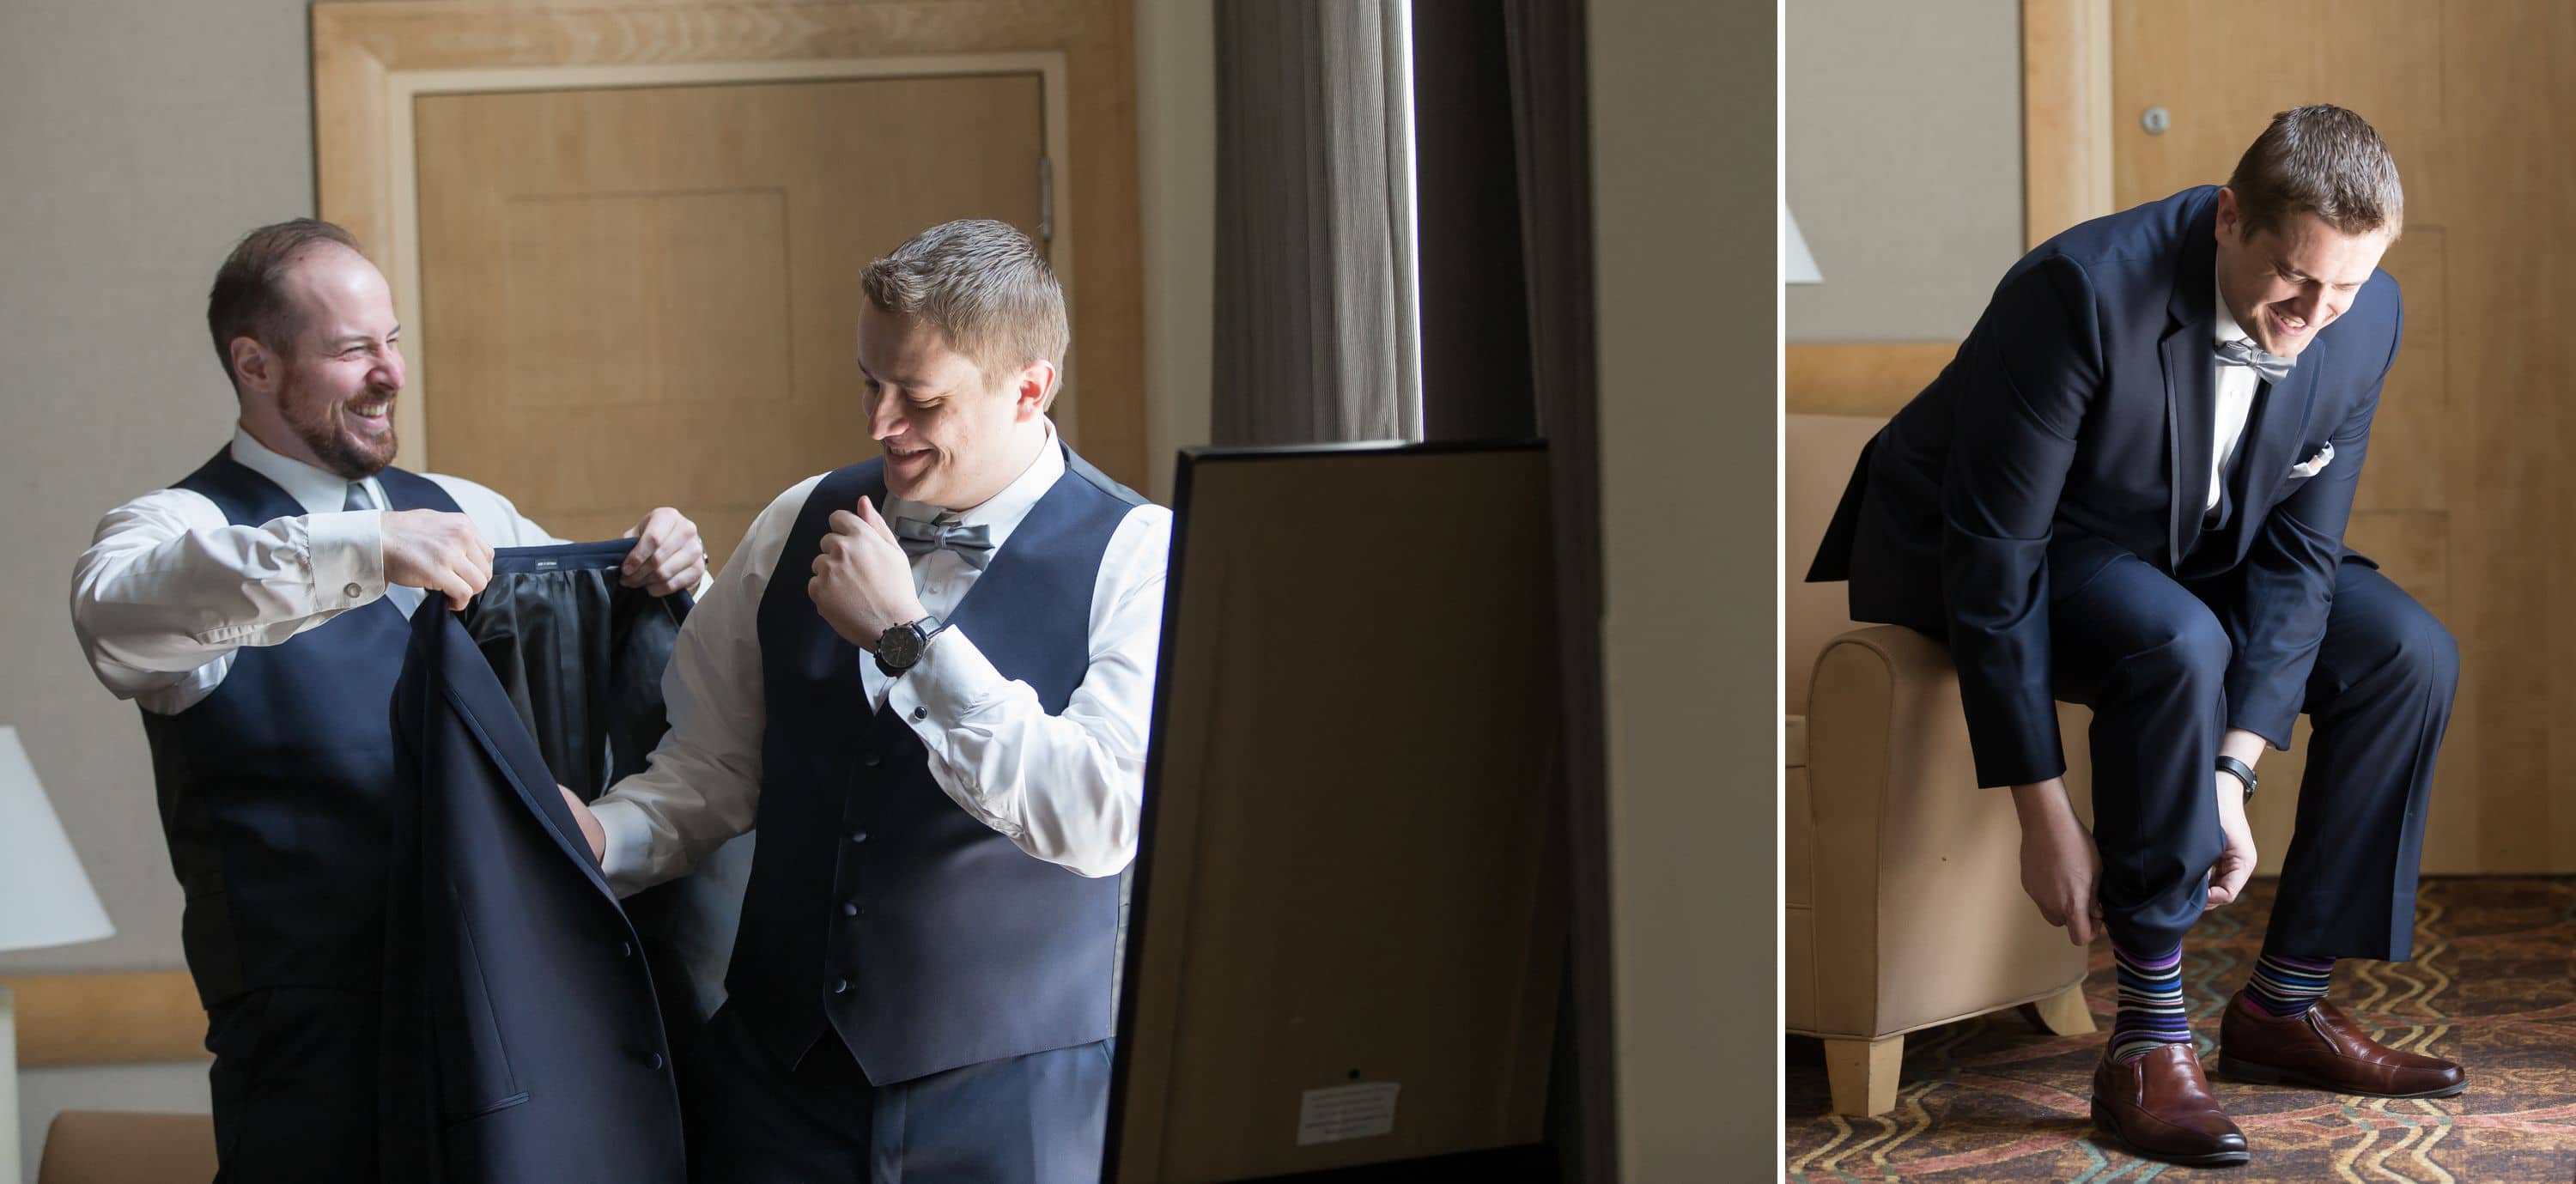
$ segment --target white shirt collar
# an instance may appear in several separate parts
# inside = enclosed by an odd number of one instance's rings
[[[1046,439],[1033,462],[1004,490],[975,507],[953,514],[938,507],[887,495],[886,517],[901,517],[924,521],[947,521],[965,525],[988,525],[996,549],[1065,473],[1064,454],[1051,420],[1045,420]]]
[[[2215,316],[2214,340],[2219,343],[2240,340],[2252,341],[2250,336],[2233,316],[2229,309],[2222,290],[2218,288],[2217,281],[2213,279]]]
[[[231,458],[274,482],[292,496],[309,514],[336,513],[345,509],[348,480],[277,452],[265,446],[237,425],[230,449]],[[363,482],[378,506],[386,504],[372,479]]]

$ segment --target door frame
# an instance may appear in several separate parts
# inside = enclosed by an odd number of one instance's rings
[[[1053,0],[1033,4],[967,0],[816,4],[769,0],[715,7],[691,0],[333,0],[311,8],[318,212],[358,237],[387,276],[410,345],[408,394],[396,411],[404,466],[427,468],[426,406],[435,391],[423,347],[437,329],[422,318],[413,103],[425,94],[994,74],[1039,74],[1053,203],[1048,253],[1066,293],[1076,343],[1054,413],[1065,438],[1106,471],[1131,485],[1146,481],[1146,417],[1131,12],[1121,0]],[[1078,273],[1075,242],[1087,248]]]
[[[2025,249],[2032,248],[2075,224],[2113,212],[2112,78],[2112,0],[2022,0],[2021,26],[2024,164]]]

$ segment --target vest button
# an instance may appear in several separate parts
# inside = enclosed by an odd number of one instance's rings
[[[868,752],[862,755],[862,764],[868,767],[876,767],[882,762],[879,754],[875,752]]]
[[[658,1053],[649,1054],[648,1064],[651,1068],[658,1071],[665,1067],[665,1061],[662,1055]]]
[[[353,582],[346,585],[344,589],[344,596],[351,599],[355,599],[362,594],[362,589],[360,584]]]
[[[911,716],[914,721],[918,722],[926,719],[927,713],[926,707],[916,706]]]
[[[830,990],[834,994],[842,994],[847,992],[850,986],[849,981],[844,978],[833,980]]]
[[[620,957],[632,957],[634,953],[634,949],[631,942],[620,941]]]
[[[861,914],[862,910],[856,903],[844,903],[842,910],[845,917],[855,917]]]
[[[863,827],[853,831],[850,837],[853,844],[862,844],[868,840],[868,833]]]

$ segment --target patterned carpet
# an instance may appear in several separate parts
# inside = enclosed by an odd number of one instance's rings
[[[2009,1010],[1909,1036],[1898,1108],[1877,1118],[1852,1120],[1832,1115],[1819,1043],[1792,1037],[1786,1083],[1788,1180],[1795,1181],[2137,1181],[2202,1177],[2246,1184],[2275,1181],[2428,1182],[2479,1184],[2576,1179],[2576,878],[2456,878],[2427,880],[2419,896],[2415,960],[2404,964],[2340,962],[2331,997],[2384,1042],[2458,1059],[2471,1074],[2468,1093],[2438,1100],[2373,1100],[2226,1081],[2214,1073],[2219,1009],[2256,959],[2275,884],[2257,880],[2243,901],[2208,915],[2185,946],[2186,989],[2195,1031],[2218,1098],[2248,1135],[2254,1162],[2239,1169],[2187,1169],[2137,1159],[2099,1142],[2088,1117],[2089,1078],[2105,1036],[2051,1037]],[[2109,1028],[2114,992],[2108,943],[2095,943],[2086,990],[2099,1027]]]

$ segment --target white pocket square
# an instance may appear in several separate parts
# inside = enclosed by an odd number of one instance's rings
[[[2322,472],[2334,459],[2335,451],[2331,441],[2322,445],[2321,450],[2307,461],[2293,467],[2288,476],[2295,478],[2305,478],[2312,477]]]

